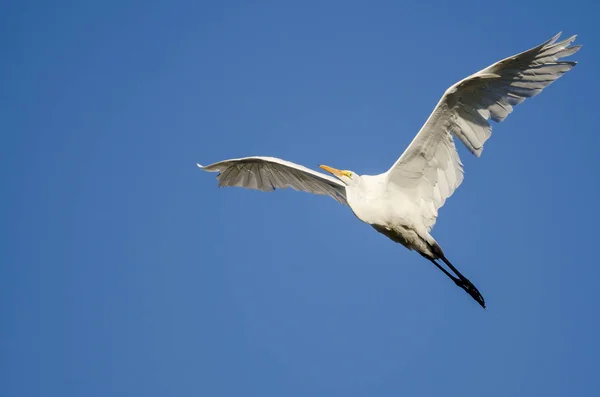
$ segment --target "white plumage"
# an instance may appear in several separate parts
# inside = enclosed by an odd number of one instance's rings
[[[485,308],[485,302],[478,289],[450,263],[437,243],[429,233],[435,224],[439,210],[463,181],[463,168],[453,138],[457,137],[475,156],[480,157],[485,142],[490,138],[492,130],[489,120],[501,122],[525,99],[536,95],[574,66],[575,62],[560,60],[578,51],[581,46],[570,46],[576,35],[556,44],[560,33],[548,41],[527,51],[502,60],[454,84],[446,91],[425,123],[406,150],[387,172],[377,175],[362,175],[325,166],[320,167],[335,175],[337,179],[285,160],[269,157],[249,157],[222,161],[208,166],[198,166],[207,171],[218,171],[219,186],[236,186],[267,191],[288,187],[317,194],[328,195],[343,204],[348,204],[356,216],[390,238],[411,250],[415,250],[428,259]],[[437,260],[442,260],[451,271],[446,270]]]
[[[221,172],[218,176],[219,186],[236,186],[265,191],[272,191],[276,189],[291,187],[296,190],[323,195],[329,195],[342,204],[347,204],[345,185],[338,180],[328,175],[320,173],[297,164],[273,157],[256,156],[222,161],[208,166],[197,165],[206,171]]]

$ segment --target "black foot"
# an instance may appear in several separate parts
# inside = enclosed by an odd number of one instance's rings
[[[462,280],[460,279],[456,279],[458,280],[455,280],[456,285],[462,288],[463,289],[475,300],[485,309],[486,308],[485,303],[485,301],[483,297],[478,290],[470,281],[466,279]]]

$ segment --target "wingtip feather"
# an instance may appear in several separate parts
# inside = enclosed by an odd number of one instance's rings
[[[548,46],[554,44],[562,34],[564,32],[560,31],[549,40],[544,44],[544,46]]]
[[[576,34],[572,36],[557,43],[557,41],[562,32],[561,32],[555,36],[544,44],[544,45],[541,47],[545,49],[558,47],[565,48],[569,48],[569,45],[575,41],[577,37],[577,35]]]
[[[582,44],[578,44],[578,45],[571,46],[571,51],[568,55],[568,56],[572,55],[576,53],[581,49],[583,45]]]
[[[566,47],[568,46],[576,40],[577,36],[578,35],[574,35],[565,40],[561,43],[564,43],[565,48]]]

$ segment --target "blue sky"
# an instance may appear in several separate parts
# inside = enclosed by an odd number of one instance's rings
[[[553,4],[508,0],[499,5],[493,2],[233,2],[140,1],[136,2],[8,2],[0,17],[1,72],[0,199],[0,395],[5,396],[428,396],[597,396],[600,322],[598,315],[598,197],[600,193],[598,111],[600,36],[597,7],[592,0]],[[385,171],[403,151],[449,85],[495,61],[534,46],[560,31],[579,35],[578,66],[537,97],[523,103],[503,124],[497,124],[480,160],[461,151],[467,179],[444,207],[433,234],[454,264],[478,286],[489,306],[485,311],[421,257],[384,238],[331,199],[288,190],[268,194],[240,189],[217,189],[215,175],[200,172],[194,165],[247,155],[274,155],[309,166],[324,164],[368,174]]]

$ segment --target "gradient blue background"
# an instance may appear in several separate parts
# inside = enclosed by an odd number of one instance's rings
[[[600,181],[598,161],[598,106],[600,51],[599,9],[592,0],[553,4],[518,0],[501,2],[305,2],[258,2],[106,1],[5,2],[0,17],[1,73],[0,138],[0,396],[55,396],[600,396],[599,362],[598,234]],[[485,311],[425,260],[373,231],[332,199],[289,191],[271,193],[217,188],[214,174],[201,173],[194,164],[250,155],[273,155],[314,167],[323,163],[364,173],[384,172],[405,148],[449,85],[497,60],[537,45],[559,31],[579,35],[578,66],[539,96],[522,104],[505,122],[494,126],[494,135],[479,160],[462,151],[466,181],[444,207],[433,234],[454,263],[480,288],[490,308]]]

